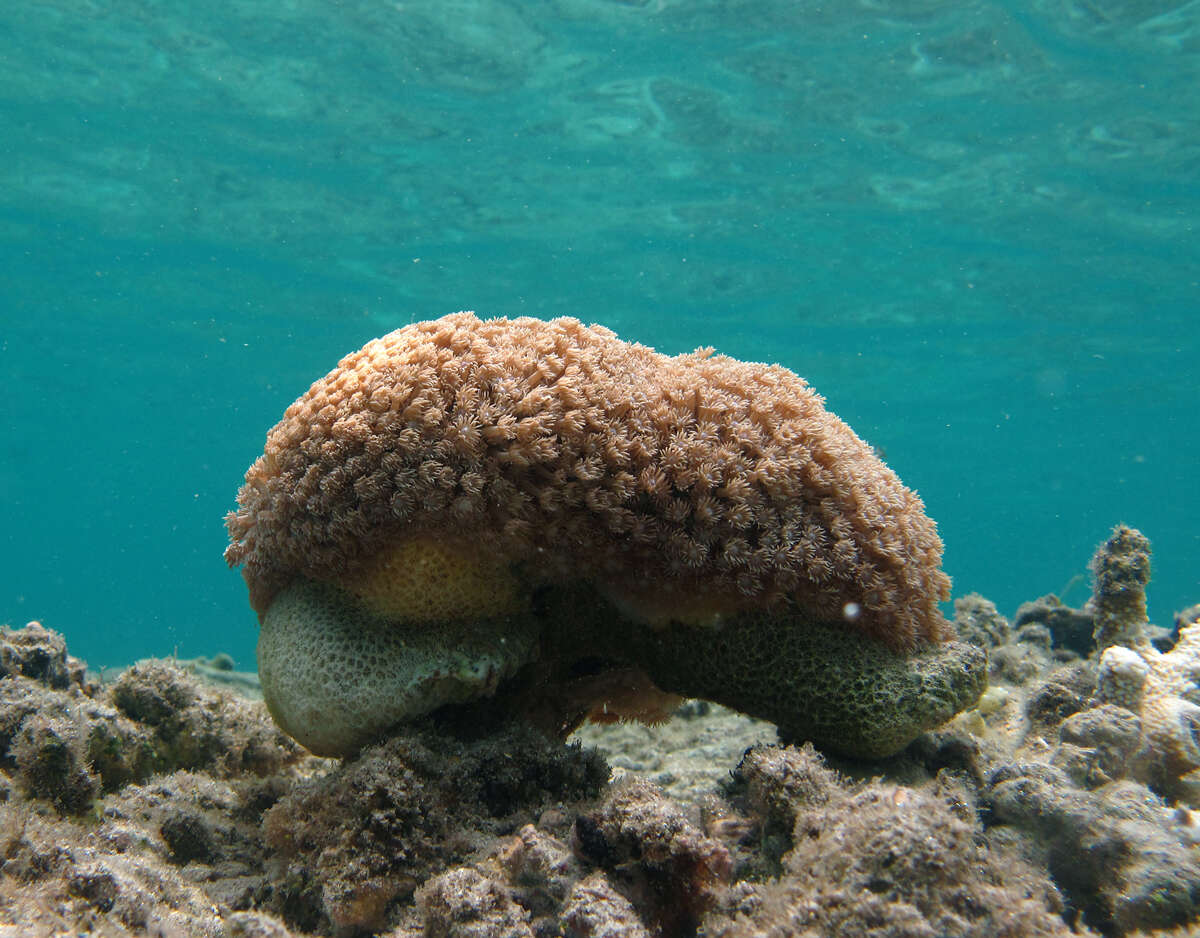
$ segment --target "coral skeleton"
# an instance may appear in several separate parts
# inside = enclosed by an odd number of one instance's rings
[[[1099,662],[1096,698],[1100,702],[1120,705],[1139,715],[1144,739],[1138,759],[1144,773],[1159,785],[1169,789],[1200,768],[1200,616],[1180,622],[1178,637],[1170,651],[1161,651],[1150,642],[1145,590],[1150,574],[1150,541],[1137,530],[1118,524],[1109,539],[1098,548],[1091,564],[1096,583],[1091,603],[1096,621],[1095,633]]]

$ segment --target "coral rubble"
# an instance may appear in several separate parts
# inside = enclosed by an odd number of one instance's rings
[[[970,725],[979,743],[972,760],[974,776],[985,779],[979,793],[997,836],[1016,836],[1050,873],[1074,917],[1110,935],[1196,923],[1200,913],[1200,840],[1195,833],[1194,810],[1200,803],[1200,778],[1197,742],[1200,731],[1200,623],[1182,614],[1173,647],[1160,651],[1150,638],[1162,634],[1147,621],[1145,589],[1149,574],[1149,542],[1140,532],[1122,525],[1098,549],[1092,561],[1095,592],[1083,610],[1070,610],[1051,597],[1024,606],[1020,628],[977,628],[978,604],[960,606],[957,622],[961,632],[991,642],[992,688],[1003,689],[1006,702],[994,711],[958,718],[962,726]],[[1079,622],[1094,621],[1092,648],[1078,652]],[[1071,640],[1063,645],[1045,624],[1062,625]]]
[[[207,938],[493,938],[758,938],[779,935],[873,938],[1187,935],[1200,926],[1200,805],[1180,739],[1153,731],[1157,700],[1195,701],[1200,624],[1195,609],[1180,614],[1175,645],[1159,650],[1127,619],[1123,643],[1079,653],[1038,616],[1014,626],[982,596],[965,596],[956,605],[956,627],[965,638],[990,645],[991,686],[975,707],[886,760],[857,761],[771,740],[772,727],[702,702],[691,702],[660,728],[591,725],[581,734],[591,745],[568,744],[503,711],[434,714],[339,762],[308,755],[277,730],[260,702],[235,697],[168,661],[142,662],[103,685],[68,655],[62,637],[35,624],[0,634],[0,936],[198,935]]]
[[[771,727],[695,702],[658,731],[660,748],[696,752],[696,768],[686,771],[654,751],[650,728],[592,726],[584,735],[624,767],[615,780],[595,750],[557,741],[520,720],[423,720],[341,762],[307,756],[273,726],[263,706],[212,688],[169,662],[143,662],[101,686],[67,653],[60,636],[39,627],[4,632],[0,645],[0,935],[193,935],[217,937],[570,938],[737,938],[775,934],[869,936],[1030,936],[1183,934],[1200,920],[1200,838],[1194,810],[1146,764],[1170,766],[1152,753],[1140,713],[1098,698],[1097,661],[1060,648],[1040,622],[1014,628],[981,596],[958,603],[957,624],[965,636],[992,644],[993,687],[978,707],[884,762],[831,760],[812,747],[770,743]],[[1191,660],[1188,625],[1174,667]]]
[[[1100,651],[1117,644],[1140,644],[1144,642],[1147,617],[1145,590],[1150,578],[1150,542],[1140,531],[1118,524],[1109,538],[1094,554],[1091,565],[1094,583],[1091,605],[1094,617],[1094,643]]]
[[[922,789],[881,781],[851,786],[843,785],[810,748],[779,751],[757,747],[746,754],[734,777],[735,802],[759,810],[788,837],[780,876],[761,883],[744,882],[742,888],[726,894],[727,907],[709,920],[710,934],[724,938],[759,935],[781,925],[793,934],[857,936],[896,935],[1011,936],[1066,936],[1072,933],[1061,916],[1063,905],[1056,887],[1009,842],[982,837],[972,791],[949,773]]]

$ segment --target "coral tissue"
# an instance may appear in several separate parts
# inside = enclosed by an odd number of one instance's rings
[[[942,544],[919,499],[799,376],[779,366],[742,362],[704,350],[672,358],[573,319],[482,319],[465,312],[402,328],[349,355],[288,409],[248,473],[229,518],[228,563],[241,566],[264,630],[259,658],[265,685],[297,681],[297,661],[322,658],[316,648],[331,635],[330,664],[290,697],[318,701],[290,715],[268,687],[268,701],[283,725],[305,742],[299,726],[360,705],[346,696],[344,672],[397,651],[410,657],[402,688],[382,672],[368,682],[376,698],[403,697],[409,701],[393,720],[490,692],[530,660],[596,653],[580,636],[550,638],[538,612],[568,593],[589,606],[574,632],[609,631],[598,647],[614,658],[612,635],[643,660],[623,661],[681,693],[723,696],[646,660],[645,637],[683,628],[688,636],[736,635],[766,622],[789,648],[796,630],[827,628],[900,659],[924,653],[952,635],[938,608],[950,585],[940,566]],[[465,641],[485,646],[469,661],[454,649]],[[752,699],[776,699],[769,683],[754,689]],[[367,652],[356,637],[375,630]],[[452,644],[442,626],[454,621]],[[838,648],[822,638],[813,649]]]

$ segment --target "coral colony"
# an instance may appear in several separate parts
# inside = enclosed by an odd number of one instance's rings
[[[785,369],[700,353],[671,358],[570,319],[483,320],[461,313],[397,330],[348,357],[289,408],[249,472],[230,522],[229,563],[242,565],[262,627],[258,658],[268,707],[286,732],[320,755],[347,755],[404,720],[483,696],[570,730],[583,716],[658,716],[666,692],[709,698],[778,723],[791,734],[851,754],[888,755],[974,701],[984,686],[985,657],[972,647],[955,641],[936,604],[949,593],[936,530],[919,500],[800,378]]]

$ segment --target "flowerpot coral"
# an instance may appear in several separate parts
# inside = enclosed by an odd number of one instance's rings
[[[984,652],[955,641],[937,606],[949,591],[935,526],[918,498],[802,379],[783,367],[742,362],[704,350],[671,358],[575,320],[493,319],[460,313],[396,330],[349,356],[287,409],[239,491],[226,561],[242,567],[260,623],[260,669],[267,703],[282,727],[319,754],[349,754],[401,721],[500,692],[505,706],[558,714],[560,730],[587,716],[654,714],[670,692],[707,697],[774,720],[790,732],[851,755],[887,755],[972,702],[983,688]]]

